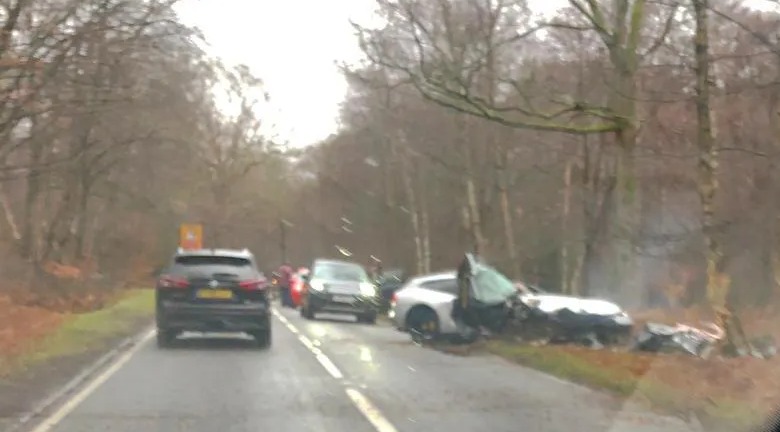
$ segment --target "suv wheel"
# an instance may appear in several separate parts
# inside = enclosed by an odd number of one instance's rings
[[[166,348],[171,346],[177,336],[176,332],[170,330],[158,328],[156,334],[156,338],[157,346],[161,348]]]
[[[272,342],[272,331],[269,325],[266,329],[255,332],[252,334],[257,344],[261,348],[266,348],[271,346]]]
[[[369,324],[374,324],[376,323],[377,315],[376,313],[365,313],[367,314],[358,315],[358,321],[361,322]]]

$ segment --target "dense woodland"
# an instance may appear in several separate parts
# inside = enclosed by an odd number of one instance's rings
[[[418,271],[453,267],[463,250],[474,249],[508,273],[555,290],[610,297],[630,306],[709,303],[723,313],[727,297],[739,304],[761,304],[773,295],[778,256],[776,159],[778,102],[778,17],[771,2],[568,1],[569,7],[552,16],[536,17],[522,1],[506,0],[378,1],[386,25],[369,27],[355,23],[367,61],[360,67],[345,68],[353,89],[344,107],[345,131],[311,153],[323,177],[335,185],[361,185],[361,193],[348,195],[320,180],[318,187],[343,198],[343,208],[366,233],[355,246],[358,256],[382,252],[390,262],[401,261]],[[367,157],[378,162],[376,169],[360,161]]]
[[[663,0],[568,0],[566,8],[542,16],[520,0],[377,0],[378,21],[353,24],[366,62],[343,66],[351,88],[342,108],[343,129],[319,145],[293,150],[261,133],[263,122],[253,107],[274,102],[263,95],[262,71],[228,67],[206,54],[197,31],[178,23],[173,0],[2,0],[0,140],[0,272],[20,281],[51,263],[60,263],[115,276],[152,269],[176,246],[179,222],[203,222],[208,245],[251,247],[265,268],[272,269],[284,258],[301,265],[316,256],[338,256],[340,247],[365,264],[381,258],[385,268],[398,267],[417,273],[453,268],[465,251],[475,251],[513,277],[565,292],[607,296],[630,306],[709,304],[724,312],[728,300],[739,306],[766,304],[776,293],[780,266],[778,151],[780,147],[780,11],[777,1]],[[239,109],[229,115],[217,109],[216,95],[227,92]]]
[[[256,105],[267,103],[260,80],[244,67],[229,68],[207,55],[198,32],[179,23],[175,14],[176,0],[10,0],[2,2],[0,49],[1,70],[0,141],[0,237],[2,246],[0,270],[6,279],[23,280],[53,262],[121,278],[128,273],[147,270],[168,256],[177,243],[179,222],[195,221],[207,223],[210,242],[264,236],[263,227],[269,224],[282,188],[276,184],[285,168],[279,147],[259,134],[263,121],[254,114]],[[231,98],[235,111],[229,115],[218,109],[216,101]],[[239,232],[230,233],[227,227],[238,227]]]

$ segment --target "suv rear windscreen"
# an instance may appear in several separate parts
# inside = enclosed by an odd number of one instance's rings
[[[234,275],[240,279],[251,278],[256,272],[252,263],[249,259],[240,257],[218,256],[212,256],[204,255],[202,256],[193,255],[189,256],[177,256],[171,269],[172,273],[190,276],[199,276],[210,277],[215,274]]]

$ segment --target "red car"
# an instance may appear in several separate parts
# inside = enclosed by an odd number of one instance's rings
[[[300,306],[302,301],[302,296],[305,284],[304,276],[310,273],[310,269],[303,267],[301,267],[292,275],[291,280],[291,287],[290,293],[293,304],[296,308]]]

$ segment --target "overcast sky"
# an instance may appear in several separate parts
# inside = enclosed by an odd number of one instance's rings
[[[359,51],[348,19],[365,20],[373,11],[373,2],[369,0],[300,0],[290,1],[268,0],[183,0],[176,9],[184,23],[200,28],[205,35],[212,54],[231,64],[244,63],[265,81],[271,99],[270,112],[262,113],[269,123],[275,123],[275,131],[282,140],[287,140],[292,146],[305,146],[321,140],[337,130],[338,110],[346,91],[346,83],[335,65],[335,61],[353,61],[359,59]]]
[[[267,123],[275,125],[274,131],[282,141],[288,141],[291,146],[305,146],[318,142],[338,130],[339,106],[347,92],[346,84],[335,64],[338,60],[352,62],[361,58],[349,19],[365,23],[371,18],[374,7],[374,0],[182,0],[177,7],[178,14],[185,23],[201,28],[210,46],[210,53],[231,64],[245,64],[264,80],[271,100],[267,111],[261,113]],[[537,10],[549,10],[563,4],[566,0],[530,0]]]

